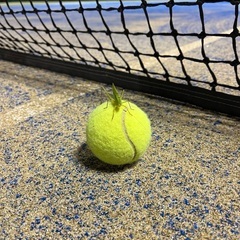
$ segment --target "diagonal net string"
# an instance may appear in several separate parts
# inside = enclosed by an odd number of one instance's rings
[[[210,61],[208,57],[206,55],[204,45],[205,47],[205,41],[204,43],[206,36],[206,31],[204,21],[204,13],[202,5],[204,5],[203,4],[200,0],[199,3],[199,10],[200,16],[202,27],[202,31],[199,35],[200,40],[201,38],[201,42],[202,48],[201,46],[201,51],[203,58],[203,60],[209,72],[210,73],[213,80],[210,84],[211,88],[211,90],[215,91],[215,89],[217,81],[216,77],[214,73],[210,67],[209,62],[210,64]]]
[[[238,71],[239,59],[237,51],[237,44],[236,39],[239,35],[239,31],[237,25],[238,25],[239,11],[239,6],[237,3],[235,6],[235,17],[233,25],[233,30],[231,34],[232,40],[232,46],[235,58],[236,59],[232,61],[231,65],[234,67],[235,77],[238,84],[240,87],[240,80],[238,75]]]

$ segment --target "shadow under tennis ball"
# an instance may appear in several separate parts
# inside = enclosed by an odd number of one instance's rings
[[[113,172],[117,172],[124,171],[127,169],[134,167],[137,163],[138,161],[135,162],[131,164],[121,165],[120,166],[116,165],[111,165],[103,162],[94,156],[93,154],[88,147],[86,143],[82,143],[76,151],[75,153],[76,159],[76,164],[83,164],[84,166],[93,170],[105,172],[109,172],[109,173]]]

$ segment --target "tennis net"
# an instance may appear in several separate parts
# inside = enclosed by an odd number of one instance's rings
[[[122,87],[159,95],[234,115],[240,116],[239,44],[239,1],[235,0],[227,1],[216,0],[208,1],[203,0],[189,1],[121,1],[95,1],[0,1],[0,58],[20,63],[83,77],[87,79],[108,83],[114,83]]]

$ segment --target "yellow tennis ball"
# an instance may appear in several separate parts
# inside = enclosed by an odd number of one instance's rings
[[[106,163],[116,165],[120,165],[132,163],[139,159],[144,153],[148,147],[151,139],[151,128],[150,121],[146,113],[134,104],[133,103],[122,100],[122,94],[121,96],[116,92],[114,92],[116,89],[113,84],[114,91],[112,96],[108,95],[110,101],[104,103],[93,110],[89,117],[86,130],[87,136],[87,145],[96,157]]]

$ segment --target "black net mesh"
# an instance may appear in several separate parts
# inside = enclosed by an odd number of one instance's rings
[[[211,95],[206,95],[205,98],[211,98],[217,92],[225,95],[218,95],[223,99],[227,95],[240,97],[239,60],[239,1],[235,0],[229,1],[206,1],[202,0],[192,1],[119,1],[97,1],[13,1],[0,1],[0,53],[6,50],[56,60],[81,66],[92,67],[121,73],[124,72],[136,76],[130,80],[139,84],[139,76],[146,77],[145,84],[140,90],[147,89],[147,85],[152,85],[152,89],[161,82],[177,84],[179,91],[183,91],[182,86],[194,87],[194,91],[201,89],[207,90]],[[230,104],[238,106],[240,102],[235,98]],[[189,95],[189,100],[195,97]],[[170,97],[175,97],[172,93]],[[235,111],[240,111],[235,107]]]

